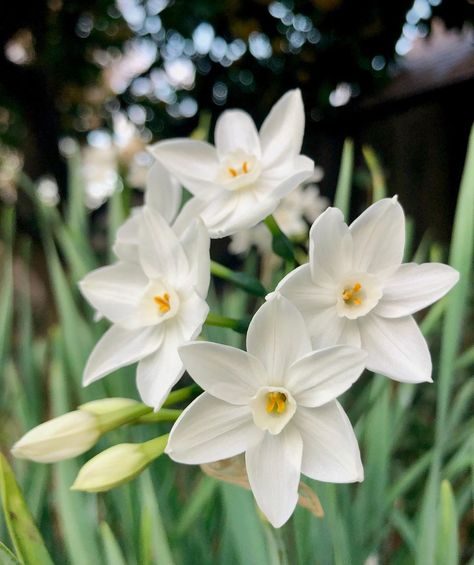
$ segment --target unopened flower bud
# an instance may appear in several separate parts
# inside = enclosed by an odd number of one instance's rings
[[[43,463],[51,463],[77,456],[94,446],[102,434],[135,420],[152,410],[148,407],[132,399],[112,398],[89,402],[81,406],[78,410],[67,413],[37,426],[25,434],[12,448],[12,453],[15,457],[27,459]]]
[[[77,456],[91,448],[99,439],[101,432],[97,424],[97,418],[89,412],[77,410],[65,414],[41,424],[27,432],[12,448],[12,454],[16,457],[43,463],[50,463]]]
[[[167,443],[168,435],[164,435],[144,443],[140,444],[127,443],[116,445],[100,453],[85,464],[81,469],[71,489],[89,492],[100,492],[109,490],[133,479],[137,476],[155,459],[163,453]]]

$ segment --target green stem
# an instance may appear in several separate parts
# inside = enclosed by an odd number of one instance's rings
[[[146,414],[138,419],[135,423],[138,424],[144,424],[162,422],[172,422],[176,421],[183,411],[178,409],[168,409],[164,408],[156,412]]]
[[[163,404],[163,407],[167,407],[167,406],[188,400],[191,397],[193,397],[202,392],[201,388],[198,385],[194,384],[171,392]]]
[[[272,236],[272,248],[274,253],[295,265],[296,261],[293,244],[292,243],[280,228],[276,220],[273,215],[269,215],[264,221]]]
[[[211,261],[211,274],[216,277],[229,282],[249,293],[261,297],[265,297],[268,292],[258,279],[244,272],[236,272],[229,268],[214,261]]]
[[[219,315],[214,313],[209,313],[206,319],[205,324],[210,326],[223,327],[232,329],[237,332],[242,333],[246,333],[249,323],[247,320],[241,319],[236,319]]]
[[[149,463],[161,455],[166,447],[169,438],[169,434],[165,434],[143,443],[140,446],[142,450],[146,455],[148,459],[147,465]]]

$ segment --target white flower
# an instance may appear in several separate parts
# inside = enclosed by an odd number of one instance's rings
[[[300,473],[317,480],[329,482],[350,482],[363,480],[363,471],[357,442],[348,418],[335,398],[349,388],[363,370],[366,354],[360,350],[346,346],[335,346],[312,352],[310,339],[302,316],[292,304],[281,296],[263,305],[254,316],[247,334],[247,352],[223,345],[204,342],[195,342],[181,347],[180,352],[186,368],[197,383],[206,391],[185,410],[172,429],[166,451],[174,461],[190,464],[202,464],[228,458],[245,452],[248,479],[258,505],[274,526],[279,527],[288,520],[297,502]]]
[[[312,184],[305,188],[304,183],[282,199],[274,213],[275,218],[281,230],[290,238],[298,237],[306,234],[308,227],[307,221],[311,223],[328,207],[328,200],[320,195],[318,187]],[[231,242],[228,248],[231,253],[236,254],[247,253],[254,244],[262,255],[271,254],[272,246],[272,236],[265,225],[259,224],[250,229],[239,232],[231,236]]]
[[[227,110],[218,118],[214,135],[216,147],[202,141],[186,139],[173,139],[160,142],[150,148],[151,153],[195,196],[186,204],[179,220],[186,225],[190,218],[200,214],[212,237],[223,237],[253,226],[262,220],[276,208],[281,198],[290,192],[313,173],[313,160],[300,155],[304,126],[304,109],[299,89],[286,93],[274,106],[258,133],[251,117],[241,110]]]
[[[36,426],[25,434],[12,448],[12,454],[16,457],[43,463],[50,463],[77,456],[93,447],[98,440],[102,432],[94,415],[86,411],[78,410],[65,414]]]
[[[417,264],[413,263],[401,264],[404,250],[405,232],[405,220],[403,210],[396,198],[383,199],[371,206],[348,227],[340,210],[330,207],[316,220],[310,232],[310,264],[303,265],[287,275],[278,285],[276,291],[291,300],[302,313],[308,326],[314,347],[322,347],[332,344],[349,344],[363,349],[368,352],[367,368],[401,382],[414,382],[431,381],[431,358],[426,342],[411,314],[431,304],[448,292],[458,279],[458,273],[449,266],[437,263]]]
[[[112,327],[105,333],[92,352],[84,372],[84,385],[88,384],[123,366],[139,361],[137,372],[137,386],[143,401],[156,409],[160,406],[171,388],[183,374],[184,368],[177,351],[179,345],[195,338],[200,332],[209,309],[204,299],[207,293],[209,281],[209,238],[203,224],[198,220],[194,221],[179,239],[162,216],[145,206],[140,215],[140,225],[138,240],[127,251],[135,250],[134,261],[125,257],[114,265],[98,269],[87,275],[80,283],[80,289],[92,306],[113,323]]]

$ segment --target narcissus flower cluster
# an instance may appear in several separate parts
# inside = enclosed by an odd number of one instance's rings
[[[337,398],[350,388],[366,368],[400,382],[416,383],[431,380],[431,356],[413,314],[444,296],[458,280],[458,273],[448,265],[402,263],[405,240],[405,215],[396,197],[380,199],[348,226],[340,209],[328,208],[314,222],[309,233],[309,262],[289,271],[258,308],[247,329],[246,350],[198,340],[203,324],[213,321],[206,301],[211,274],[210,239],[238,234],[261,223],[290,194],[297,195],[298,186],[313,175],[313,161],[301,153],[304,125],[304,110],[299,90],[286,93],[275,105],[258,132],[251,116],[240,110],[225,111],[217,121],[213,145],[203,141],[175,139],[158,142],[149,149],[157,160],[149,172],[143,207],[136,208],[117,232],[115,244],[116,263],[91,272],[80,283],[80,291],[97,313],[112,324],[94,348],[84,370],[84,386],[135,362],[138,392],[145,405],[121,399],[116,406],[84,405],[74,412],[41,425],[26,434],[14,447],[14,455],[47,463],[74,456],[90,449],[104,432],[151,415],[171,399],[187,401],[189,389],[170,392],[186,370],[204,392],[184,409],[171,411],[175,424],[168,434],[141,444],[122,444],[97,455],[84,466],[73,485],[75,489],[96,492],[106,490],[133,478],[165,451],[175,462],[206,465],[238,456],[245,457],[245,477],[262,512],[276,528],[284,524],[292,514],[300,493],[300,475],[323,482],[344,483],[363,481],[364,471],[353,427]],[[228,280],[248,288],[240,272]],[[192,194],[182,207],[182,186]],[[222,317],[217,325],[237,328]]]

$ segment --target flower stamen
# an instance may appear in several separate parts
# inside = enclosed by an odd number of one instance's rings
[[[269,413],[276,412],[274,413],[280,414],[284,413],[286,409],[286,404],[287,398],[285,394],[281,392],[269,392],[267,395],[266,411]]]
[[[153,299],[159,310],[162,314],[168,313],[171,307],[170,304],[170,297],[169,295],[166,291],[162,296],[158,295],[154,296]]]
[[[229,167],[228,166],[228,171],[231,176],[234,177],[234,178],[238,176],[238,172],[235,168]]]
[[[363,286],[358,282],[351,288],[345,288],[342,294],[342,297],[345,303],[349,305],[356,305],[358,306],[362,304],[362,300],[359,294]]]
[[[248,174],[250,171],[250,169],[248,161],[244,161],[240,169],[232,167],[228,167],[227,170],[231,177],[235,178],[244,174]]]

